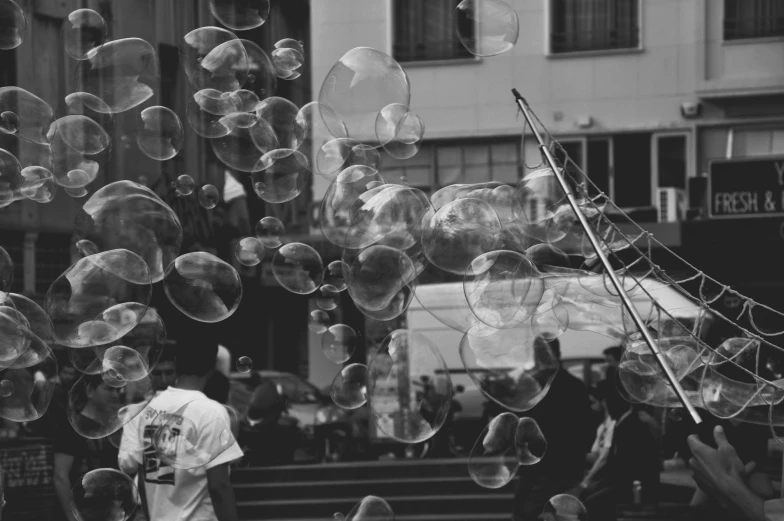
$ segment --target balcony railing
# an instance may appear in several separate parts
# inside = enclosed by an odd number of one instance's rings
[[[552,53],[560,53],[638,48],[640,42],[639,19],[639,0],[551,0],[551,27],[550,40]]]
[[[724,23],[724,40],[752,39],[784,36],[784,0],[725,0]]]

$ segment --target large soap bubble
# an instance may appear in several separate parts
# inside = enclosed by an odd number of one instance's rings
[[[153,192],[144,186],[130,181],[119,181],[107,185],[95,192],[83,206],[75,219],[75,232],[76,240],[89,240],[99,252],[114,249],[127,249],[142,257],[149,267],[152,283],[162,280],[165,270],[178,255],[183,239],[183,232],[178,218],[172,209]]]
[[[309,294],[315,292],[321,284],[324,270],[323,262],[317,251],[310,246],[302,243],[290,243],[277,250],[272,260],[272,266],[273,274],[278,282],[287,290],[299,294]]]
[[[384,107],[394,103],[410,106],[410,85],[407,75],[396,61],[386,54],[368,47],[358,47],[347,52],[330,70],[321,87],[318,101],[332,109],[348,130],[348,137],[375,147],[381,146],[375,131],[376,120],[379,113]],[[330,128],[332,134],[337,137],[340,133],[341,127]],[[325,124],[330,125],[330,119],[325,117]]]
[[[455,16],[455,26],[460,41],[469,52],[477,56],[494,56],[511,50],[517,42],[519,33],[519,21],[518,16],[514,8],[506,2],[499,0],[464,0],[456,7]]]
[[[463,275],[472,261],[482,254],[495,250],[499,242],[501,233],[501,224],[497,214],[488,203],[479,199],[467,198],[453,201],[444,205],[431,217],[423,221],[422,240],[424,252],[429,261],[441,269],[454,274]]]
[[[240,31],[253,29],[259,27],[264,24],[268,17],[270,12],[270,0],[210,0],[210,10],[215,18],[222,24],[230,29]]]
[[[15,135],[22,139],[41,144],[48,144],[46,136],[54,119],[54,112],[51,106],[40,98],[20,87],[10,86],[0,88],[0,133],[11,134]]]
[[[247,80],[249,67],[248,55],[242,42],[230,31],[216,27],[201,27],[190,32],[184,37],[179,47],[180,61],[194,90],[213,89],[223,92],[233,92],[241,89]]]
[[[173,158],[181,150],[184,139],[183,128],[178,116],[170,109],[161,106],[147,107],[141,112],[138,124],[137,143],[141,151],[150,158],[161,161]]]
[[[139,494],[133,478],[120,471],[108,468],[102,468],[91,471],[80,477],[74,485],[70,495],[74,514],[79,521],[125,521],[130,519],[141,503]]]
[[[23,10],[19,5],[12,0],[0,0],[0,50],[10,50],[15,48],[22,44],[26,36],[27,30],[27,20]]]
[[[495,330],[484,326],[475,326],[463,336],[460,345],[460,355],[467,373],[479,389],[489,398],[512,411],[523,412],[531,409],[544,398],[558,370],[558,363],[547,342],[540,338],[534,338],[530,328],[522,328]]]
[[[416,276],[416,269],[411,259],[402,251],[385,245],[374,245],[360,252],[349,266],[349,270],[347,275],[348,291],[355,303],[363,308],[373,311],[383,309],[388,306],[393,299],[403,287],[413,282]]]
[[[232,266],[211,254],[204,252],[192,252],[179,257],[170,264],[163,279],[165,293],[174,306],[188,317],[201,322],[212,323],[224,320],[232,315],[239,306],[242,296],[242,284],[239,274]]]
[[[398,328],[387,336],[368,365],[368,401],[373,420],[377,428],[388,436],[405,443],[417,443],[431,438],[444,424],[452,399],[452,385],[446,365],[438,350],[424,334]]]
[[[100,14],[90,9],[79,9],[70,13],[67,18],[63,23],[62,31],[64,47],[67,54],[71,57],[77,60],[82,60],[87,58],[87,53],[95,48],[100,46],[105,42],[107,34],[107,29],[106,22]]]
[[[157,54],[151,44],[139,38],[128,38],[111,41],[89,51],[84,60],[80,61],[75,73],[75,91],[92,94],[102,100],[109,108],[112,113],[120,113],[139,106],[153,96],[153,88],[159,84],[159,67]]]
[[[51,285],[45,297],[44,308],[53,321],[56,341],[62,345],[72,347],[86,347],[110,343],[120,338],[136,326],[145,314],[151,296],[152,288],[149,268],[142,258],[132,252],[122,249],[116,249],[88,256],[79,260],[69,268]]]
[[[485,488],[494,489],[503,487],[513,479],[520,464],[517,455],[515,443],[515,435],[518,424],[518,417],[509,411],[494,417],[487,426],[483,429],[470,453],[468,465],[469,474],[475,483]]]
[[[249,40],[243,39],[241,41],[247,52],[249,64],[248,69],[248,76],[243,88],[253,92],[261,99],[271,96],[274,96],[277,89],[277,77],[274,71],[274,66],[268,54],[257,44]]]

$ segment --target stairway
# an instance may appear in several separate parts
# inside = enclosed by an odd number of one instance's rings
[[[244,521],[328,521],[335,512],[348,513],[359,500],[368,495],[375,495],[383,498],[392,506],[396,520],[447,521],[456,520],[509,521],[512,509],[514,482],[501,489],[485,489],[474,483],[468,475],[466,459],[447,460],[383,461],[258,468],[240,468],[233,470],[232,474],[240,519]]]

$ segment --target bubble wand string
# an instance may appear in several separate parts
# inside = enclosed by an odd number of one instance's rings
[[[556,161],[533,122],[527,103],[517,90],[513,88],[512,92],[521,111],[539,145],[539,149],[564,192],[568,202],[590,242],[625,307],[642,335],[655,359],[664,372],[674,391],[697,425],[702,424],[702,419],[693,405],[687,398],[684,390],[665,358],[665,356],[653,339],[637,309],[635,308],[618,278],[601,246],[600,242],[586,217],[580,209],[572,190],[566,181],[561,171],[557,168]]]

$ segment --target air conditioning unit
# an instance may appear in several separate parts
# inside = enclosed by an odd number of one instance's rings
[[[676,222],[684,220],[687,206],[687,196],[685,191],[679,188],[668,187],[657,189],[657,198],[658,222]]]

